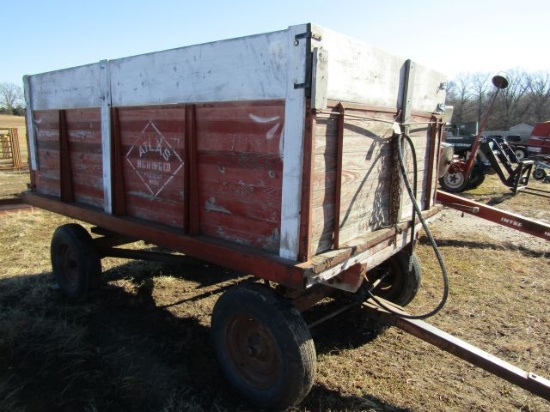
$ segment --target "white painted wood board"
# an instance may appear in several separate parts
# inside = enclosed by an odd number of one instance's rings
[[[327,69],[327,98],[338,101],[360,103],[377,106],[392,107],[400,108],[400,94],[403,82],[405,58],[393,55],[358,40],[325,28],[313,25],[312,31],[321,36],[320,46],[328,56]],[[440,88],[440,84],[446,80],[444,75],[416,64],[416,77],[413,91],[412,110],[435,112],[439,103],[445,103],[445,91]]]

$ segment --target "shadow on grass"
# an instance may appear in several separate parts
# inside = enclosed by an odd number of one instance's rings
[[[243,275],[235,271],[195,259],[187,261],[185,256],[182,256],[181,262],[160,262],[140,260],[134,260],[122,265],[116,266],[103,272],[104,277],[108,281],[124,279],[130,279],[135,283],[139,283],[140,279],[150,278],[151,276],[166,275],[196,283],[198,287],[207,287],[231,280]],[[159,251],[156,247],[149,250],[152,251]]]
[[[413,410],[396,407],[383,402],[376,398],[368,395],[363,396],[343,395],[337,391],[331,390],[319,385],[314,385],[309,395],[302,403],[299,410],[317,411],[345,412],[352,411],[387,412],[411,412]]]
[[[219,273],[219,268],[204,267],[199,270],[163,264],[161,272],[189,276],[198,284],[197,289],[213,284],[212,290],[163,306],[156,306],[154,279],[159,268],[152,263],[132,262],[106,271],[106,280],[127,279],[136,286],[133,294],[118,286],[108,285],[90,301],[78,304],[68,303],[56,287],[51,272],[0,280],[0,411],[175,411],[254,411],[230,387],[219,369],[210,340],[209,329],[204,320],[205,313],[194,313],[192,308],[182,315],[173,313],[168,309],[176,305],[194,304],[200,300],[218,293],[233,285],[216,287],[209,270],[217,271],[217,281],[234,279],[230,273]],[[317,384],[297,411],[315,411],[328,408],[333,411],[361,410],[405,411],[369,397],[344,396]],[[336,344],[330,321],[316,328],[318,350],[322,353]],[[350,325],[350,344],[362,344],[369,340]],[[341,322],[338,329],[340,338],[348,339],[343,329]]]
[[[387,327],[378,323],[367,317],[364,311],[358,305],[345,312],[327,320],[309,329],[315,342],[316,350],[318,354],[326,354],[331,352],[336,348],[340,348],[344,347],[350,349],[361,347],[375,340]],[[336,311],[347,303],[337,299],[316,305],[309,311],[303,314],[305,320],[309,324],[330,314]]]

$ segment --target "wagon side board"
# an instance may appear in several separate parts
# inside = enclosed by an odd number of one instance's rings
[[[337,279],[337,275],[358,264],[367,268],[381,263],[403,248],[408,242],[412,228],[410,221],[365,235],[348,246],[337,250],[333,250],[317,255],[308,262],[298,262],[281,258],[269,253],[240,245],[235,243],[202,235],[192,236],[184,234],[179,230],[151,222],[145,226],[140,219],[108,214],[96,208],[79,204],[60,202],[57,197],[27,191],[23,193],[24,201],[34,206],[89,223],[132,239],[142,239],[164,248],[182,252],[190,256],[278,283],[296,290],[303,290],[315,284],[329,284],[343,290],[356,291],[361,283],[353,282],[349,283],[344,279]],[[423,213],[424,218],[429,219],[439,212],[441,206],[437,206]],[[418,224],[414,231],[419,230]]]
[[[25,77],[25,88],[29,110],[27,119],[31,167],[36,177],[35,186],[39,193],[61,195],[62,186],[60,133],[65,125],[50,117],[59,118],[59,111],[98,110],[101,122],[89,126],[100,130],[102,163],[101,181],[94,181],[104,192],[83,204],[89,205],[104,202],[100,206],[107,213],[142,212],[143,218],[151,219],[139,206],[139,198],[152,197],[158,200],[172,187],[175,191],[180,178],[194,186],[193,178],[184,170],[200,174],[216,161],[218,170],[227,169],[240,186],[235,194],[242,199],[255,197],[258,191],[264,190],[256,203],[262,203],[264,217],[252,216],[253,206],[229,219],[231,208],[210,196],[201,206],[190,205],[195,214],[207,215],[213,220],[208,228],[206,223],[195,231],[216,231],[216,237],[269,251],[286,258],[297,259],[300,227],[300,208],[305,110],[305,87],[294,87],[306,83],[310,25],[291,26],[287,30],[158,52]],[[203,117],[215,124],[222,149],[196,147],[198,160],[189,157],[185,163],[185,140],[190,148],[212,130],[203,130]],[[187,120],[173,116],[170,126],[166,120],[146,117],[155,113],[154,107],[168,112],[166,105],[179,105],[182,111],[190,110],[195,116]],[[177,197],[152,208],[159,215],[167,208],[166,224],[183,227],[185,222],[176,221],[174,214],[182,199]],[[141,130],[125,131],[131,125],[124,118],[129,110],[144,109]],[[153,153],[144,149],[157,145],[159,156],[167,149],[176,160],[152,160]],[[125,167],[134,168],[145,189],[123,180],[128,176]],[[280,197],[276,208],[267,211],[261,196]],[[205,197],[210,187],[204,186],[193,191],[188,188],[180,188],[181,192]],[[121,206],[120,179],[126,184],[125,193],[131,199]],[[209,119],[208,104],[218,105],[220,114]],[[143,149],[124,153],[125,159],[120,160],[123,149],[130,149],[129,141]],[[238,169],[245,169],[251,179],[236,177]],[[184,128],[179,135],[170,129],[178,122]],[[262,105],[273,107],[273,101],[279,105],[274,111],[262,109]],[[259,144],[260,140],[266,140],[267,154]],[[227,132],[223,130],[223,120],[230,122]],[[232,125],[231,110],[239,117]],[[177,166],[178,156],[184,162],[181,169]],[[220,220],[227,224],[211,229]],[[167,132],[161,129],[159,122],[167,126]],[[231,140],[241,140],[231,147]],[[287,144],[282,143],[283,136],[287,136]],[[64,182],[63,191],[71,184]],[[64,166],[65,172],[74,166]],[[139,171],[139,165],[149,169]],[[257,229],[262,233],[252,236]],[[221,108],[225,103],[232,107]]]
[[[441,75],[415,65],[414,83],[409,76],[410,63],[350,38],[309,23],[281,31],[146,54],[25,77],[28,135],[32,174],[32,192],[25,197],[30,203],[128,235],[138,232],[144,240],[203,257],[226,251],[209,259],[242,270],[244,265],[227,251],[246,251],[248,271],[300,288],[332,277],[346,268],[345,260],[360,254],[353,262],[373,266],[405,247],[409,240],[401,231],[411,225],[412,205],[399,174],[396,152],[402,114],[406,108],[409,134],[416,151],[416,165],[409,147],[403,150],[409,180],[417,169],[416,194],[420,207],[428,216],[438,211],[434,204],[438,148],[441,140],[441,116],[437,110],[444,99]],[[253,256],[260,256],[260,269],[250,268]]]

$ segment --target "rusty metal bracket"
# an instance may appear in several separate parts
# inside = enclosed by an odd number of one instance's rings
[[[307,32],[301,33],[296,35],[295,37],[295,41],[298,42],[302,39],[310,39],[318,41],[320,41],[322,40],[322,36],[318,34],[309,31]]]

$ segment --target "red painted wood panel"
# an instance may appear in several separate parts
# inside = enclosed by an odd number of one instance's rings
[[[161,106],[159,107],[125,108],[118,109],[118,134],[121,140],[126,213],[131,216],[184,229],[186,201],[184,194],[185,170],[185,108],[181,106]]]
[[[103,208],[104,204],[102,156],[101,135],[101,126],[100,109],[75,109],[66,111],[66,125],[69,145],[72,187],[75,201],[92,206]]]
[[[197,142],[198,151],[219,151],[281,154],[280,138],[284,124],[284,106],[279,102],[266,102],[264,106],[260,106],[256,103],[228,104],[202,106],[198,107],[198,115],[200,119],[200,138]]]
[[[59,135],[59,112],[56,110],[33,111],[34,122],[36,129],[37,158],[38,162],[38,169],[35,174],[35,178],[36,192],[53,196],[60,196],[60,158]]]
[[[261,220],[209,210],[202,210],[201,215],[201,233],[205,235],[229,241],[274,253],[278,253],[280,241],[280,232],[278,226]]]
[[[247,102],[200,105],[196,108],[197,157],[198,193],[200,230],[202,234],[277,253],[279,249],[282,188],[282,143],[281,138],[284,125],[284,105],[282,101]]]

